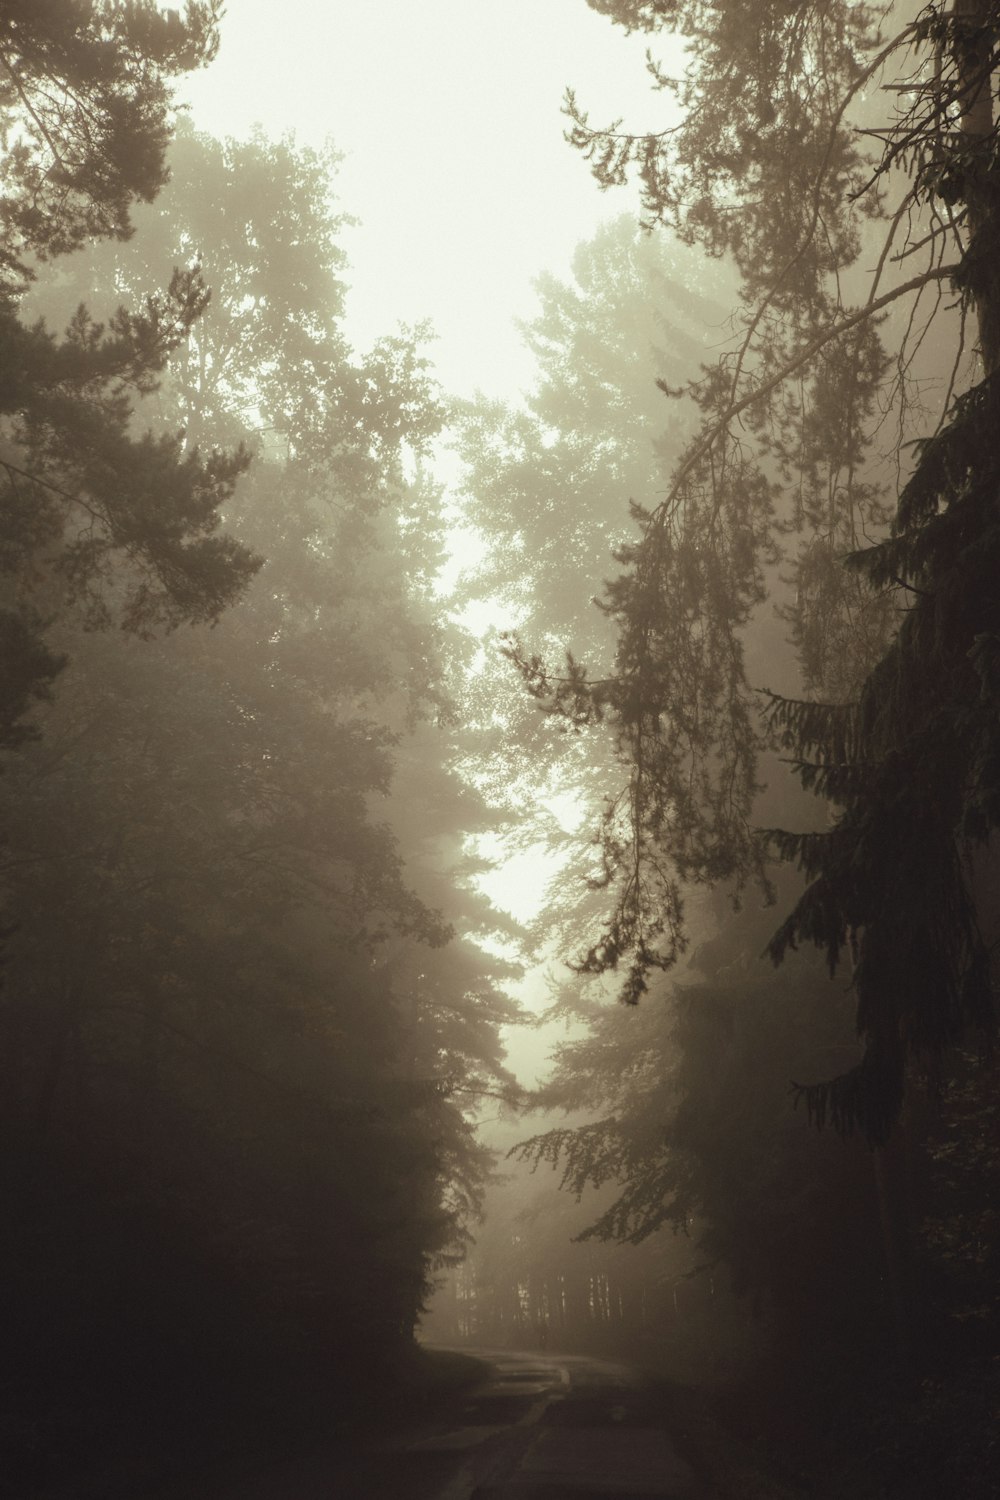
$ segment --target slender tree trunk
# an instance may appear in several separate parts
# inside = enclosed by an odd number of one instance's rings
[[[978,323],[980,349],[985,375],[990,375],[1000,366],[1000,173],[994,164],[991,142],[994,127],[992,95],[993,79],[988,62],[994,41],[995,19],[990,27],[991,0],[954,0],[952,14],[966,32],[966,41],[958,41],[962,108],[961,133],[963,149],[972,154],[973,163],[966,172],[963,186],[968,212],[968,237],[965,260]]]

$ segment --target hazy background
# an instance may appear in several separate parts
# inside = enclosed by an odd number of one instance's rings
[[[232,0],[225,18],[221,51],[209,69],[184,79],[182,91],[201,130],[244,137],[258,123],[272,136],[291,132],[304,144],[331,139],[343,158],[333,190],[340,207],[358,222],[343,238],[349,258],[346,330],[360,349],[393,324],[430,322],[436,338],[427,348],[441,383],[450,395],[469,396],[476,390],[510,400],[532,379],[533,362],[516,325],[536,309],[533,281],[544,269],[563,273],[577,244],[625,206],[625,197],[601,195],[585,164],[564,140],[563,94],[571,85],[598,121],[626,111],[631,121],[657,120],[665,102],[645,86],[645,37],[627,37],[578,0],[389,0],[374,6],[312,0]],[[526,921],[534,916],[555,866],[538,851],[520,854],[481,882],[492,899]],[[526,1083],[543,1071],[553,1032],[517,1031],[507,1036],[512,1064]],[[545,964],[512,988],[535,1011],[549,1001]],[[455,534],[459,563],[465,541]]]
[[[438,376],[450,393],[512,395],[530,375],[530,357],[520,343],[514,320],[533,310],[532,279],[544,268],[558,269],[601,219],[625,207],[621,194],[612,202],[599,193],[585,165],[565,143],[560,105],[566,85],[576,87],[597,121],[627,111],[631,121],[656,120],[664,105],[644,85],[644,38],[626,36],[578,0],[385,0],[367,7],[341,0],[231,0],[224,22],[222,48],[213,66],[182,84],[199,128],[221,135],[246,135],[258,121],[272,135],[293,131],[301,142],[316,144],[329,137],[344,157],[335,190],[342,208],[359,221],[344,243],[350,258],[348,329],[361,347],[396,322],[431,320],[439,338],[433,350]]]

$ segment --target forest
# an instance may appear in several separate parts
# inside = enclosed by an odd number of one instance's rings
[[[573,0],[616,36],[643,37],[656,130],[600,116],[570,87],[562,102],[566,160],[591,181],[604,217],[565,267],[538,266],[534,314],[519,324],[533,383],[511,398],[451,392],[437,379],[429,329],[396,324],[360,348],[349,330],[351,203],[339,201],[337,149],[278,132],[216,135],[178,100],[227,44],[222,0],[0,0],[0,1279],[0,1467],[24,1500],[138,1500],[249,1440],[277,1450],[324,1424],[338,1437],[438,1378],[430,1348],[526,1350],[627,1360],[774,1468],[725,1495],[989,1500],[1000,1480],[1000,1075],[996,1046],[1000,886],[1000,2],[863,5],[850,0]],[[548,875],[531,915],[506,895],[532,862]]]

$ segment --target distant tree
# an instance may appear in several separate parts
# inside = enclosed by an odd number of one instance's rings
[[[675,383],[726,331],[729,282],[714,266],[701,266],[686,248],[641,235],[626,215],[607,223],[575,249],[568,278],[546,273],[536,278],[537,314],[522,325],[523,342],[535,359],[536,377],[522,404],[509,405],[480,398],[460,408],[458,448],[464,462],[465,516],[488,544],[463,586],[473,599],[490,594],[543,635],[567,632],[576,651],[610,642],[579,580],[592,577],[596,589],[610,553],[634,534],[625,499],[652,505],[691,426],[687,412],[664,404],[655,382]]]
[[[556,1048],[553,1074],[534,1096],[537,1107],[573,1117],[519,1144],[518,1157],[559,1170],[560,1187],[591,1205],[582,1239],[644,1247],[667,1226],[691,1240],[690,1268],[712,1273],[760,1316],[759,1348],[768,1348],[797,1375],[819,1367],[850,1342],[882,1346],[892,1326],[870,1154],[860,1141],[816,1140],[805,1113],[788,1108],[790,1079],[854,1062],[859,1048],[850,1033],[850,999],[824,976],[811,956],[797,955],[776,978],[759,958],[770,915],[765,909],[733,918],[720,911],[714,935],[701,943],[674,983],[661,979],[645,1005],[637,1009],[576,1004],[575,1013],[590,1022],[585,1034]],[[669,1240],[659,1234],[660,1256],[670,1259]],[[574,1009],[570,986],[564,1010]]]
[[[627,501],[648,508],[665,486],[671,464],[691,432],[690,418],[677,403],[665,404],[655,382],[674,384],[725,335],[728,275],[714,267],[703,268],[688,250],[640,234],[627,216],[611,221],[575,250],[568,276],[546,273],[537,279],[538,311],[521,332],[535,360],[535,378],[519,404],[477,399],[458,408],[456,446],[460,457],[463,518],[483,545],[482,556],[458,579],[456,602],[489,607],[539,654],[566,646],[600,678],[614,670],[614,624],[593,606],[615,549],[629,544],[636,534]],[[487,649],[483,671],[469,683],[471,715],[485,727],[477,771],[493,795],[504,796],[517,811],[520,836],[541,840],[568,857],[577,840],[549,811],[553,799],[575,800],[578,813],[598,821],[615,769],[612,738],[567,736],[559,719],[539,714],[510,670],[511,636],[496,632]],[[560,926],[564,953],[577,951],[601,909],[575,870],[559,881],[540,923]],[[600,877],[599,861],[593,860],[585,874]]]
[[[620,627],[614,674],[594,682],[573,662],[561,681],[523,651],[519,662],[534,694],[578,726],[597,717],[612,724],[629,778],[604,824],[605,881],[616,891],[614,909],[585,966],[600,971],[626,964],[625,999],[641,995],[651,968],[670,966],[684,942],[683,883],[766,881],[769,850],[799,862],[812,883],[771,945],[776,960],[801,941],[819,945],[832,968],[851,950],[865,1056],[845,1074],[805,1090],[813,1114],[882,1141],[900,1112],[908,1063],[933,1066],[968,1023],[991,1029],[989,852],[1000,805],[996,784],[995,431],[1000,325],[995,95],[1000,17],[992,0],[928,6],[915,18],[860,6],[631,4],[594,3],[620,25],[677,39],[669,61],[649,60],[653,86],[676,101],[661,133],[641,135],[595,126],[570,94],[571,137],[605,187],[639,177],[646,221],[737,265],[744,309],[734,346],[688,384],[702,424],[677,466],[665,497],[637,516],[641,528],[603,602]],[[803,537],[791,602],[793,637],[804,653],[801,697],[759,698],[746,672],[745,636],[789,528]],[[811,787],[840,809],[831,828],[772,838],[754,824],[759,752],[775,729]],[[888,513],[875,462],[889,412],[897,429],[889,453],[905,480],[907,438],[935,419],[915,398],[932,376],[938,430],[920,444],[887,540],[866,549]],[[816,647],[825,631],[857,670],[854,684]],[[951,347],[936,368],[921,351],[932,321]],[[949,287],[955,291],[959,317],[941,310]],[[838,566],[846,552],[861,588]]]
[[[612,1186],[588,1190],[580,1200],[556,1191],[556,1181],[544,1162],[537,1170],[511,1159],[485,1197],[483,1220],[468,1257],[454,1272],[432,1304],[426,1330],[435,1338],[464,1339],[473,1344],[638,1356],[679,1378],[696,1378],[710,1372],[720,1356],[736,1363],[742,1351],[735,1348],[745,1328],[721,1281],[713,1292],[711,1271],[693,1240],[665,1229],[650,1234],[639,1247],[589,1234],[588,1224],[614,1197]]]

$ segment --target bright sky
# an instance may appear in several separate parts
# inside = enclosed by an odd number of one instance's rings
[[[601,194],[584,161],[566,144],[560,107],[566,86],[573,86],[596,124],[624,115],[637,126],[659,127],[664,100],[650,92],[644,66],[646,38],[629,37],[581,0],[229,0],[219,58],[183,88],[197,126],[218,135],[245,136],[257,122],[273,137],[292,131],[306,145],[331,139],[344,158],[335,188],[340,208],[360,221],[344,241],[350,259],[347,332],[360,349],[398,324],[431,321],[439,337],[429,351],[447,392],[513,397],[532,381],[533,367],[514,322],[534,313],[533,281],[544,269],[566,274],[573,251],[606,218],[636,206],[635,196]],[[536,913],[553,866],[536,850],[497,870],[484,884],[494,900],[526,918]],[[514,1066],[528,1079],[538,1072],[551,1037],[530,1033],[510,1038]],[[546,1003],[542,966],[516,987],[532,1009]]]
[[[629,37],[577,0],[229,0],[218,59],[184,86],[197,124],[217,135],[245,135],[257,121],[273,136],[293,131],[303,143],[318,144],[329,136],[344,157],[337,189],[341,208],[362,221],[345,242],[351,262],[350,333],[360,347],[402,322],[430,319],[440,336],[432,351],[440,380],[455,394],[513,395],[530,380],[531,366],[512,321],[533,312],[532,279],[545,269],[565,269],[576,244],[594,231],[598,222],[635,202],[624,193],[602,195],[581,158],[564,142],[560,104],[566,84],[574,85],[596,124],[623,114],[640,124],[655,124],[662,101],[647,89],[643,37]]]

